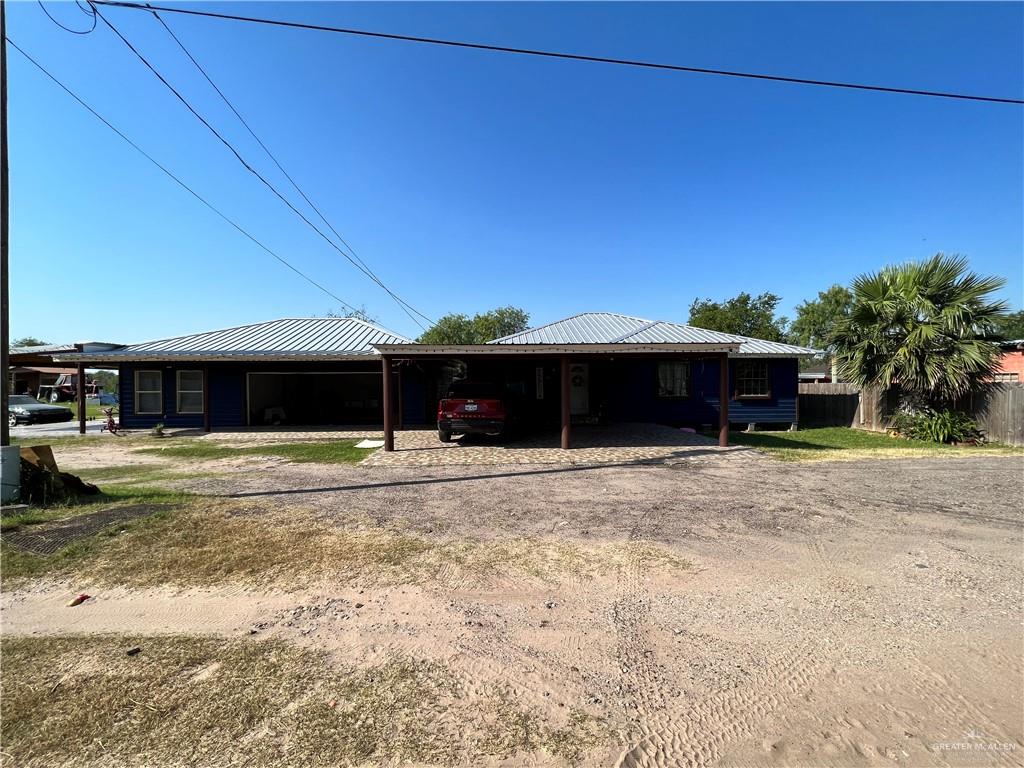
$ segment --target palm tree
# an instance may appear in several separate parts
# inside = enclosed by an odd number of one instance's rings
[[[1007,309],[1005,302],[989,300],[989,295],[1006,284],[1001,277],[983,277],[969,271],[966,258],[938,254],[928,260],[887,267],[877,273],[859,276],[853,283],[853,303],[850,315],[839,323],[833,336],[838,372],[848,380],[864,385],[877,385],[885,389],[896,387],[914,403],[943,409],[993,375],[1001,351],[989,338]]]

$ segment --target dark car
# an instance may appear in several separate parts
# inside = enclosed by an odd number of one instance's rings
[[[27,395],[11,395],[9,399],[8,414],[9,425],[13,427],[19,424],[49,423],[70,421],[73,417],[72,411],[67,408],[41,403]]]
[[[450,442],[454,434],[482,434],[495,436],[506,435],[515,421],[515,407],[508,394],[501,386],[492,383],[461,380],[452,383],[446,397],[439,402],[437,418],[439,439],[443,442]]]

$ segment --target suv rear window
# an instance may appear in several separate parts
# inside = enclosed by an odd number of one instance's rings
[[[504,393],[501,387],[492,383],[467,381],[466,380],[453,382],[450,386],[448,396],[449,398],[500,399],[504,398]]]

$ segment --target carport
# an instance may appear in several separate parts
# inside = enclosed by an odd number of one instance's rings
[[[729,353],[739,350],[739,342],[695,344],[629,344],[603,345],[588,344],[562,345],[531,344],[507,346],[493,344],[479,345],[374,345],[382,359],[382,398],[384,419],[385,451],[393,451],[395,424],[392,405],[397,395],[393,372],[397,364],[414,360],[444,362],[459,360],[470,371],[479,371],[506,384],[523,385],[523,394],[541,416],[548,412],[556,413],[561,449],[571,449],[574,418],[576,422],[583,422],[590,412],[590,374],[596,367],[617,367],[620,371],[634,368],[636,363],[684,362],[688,371],[697,363],[712,369],[717,378],[714,418],[718,428],[720,446],[728,446],[729,412]]]
[[[796,427],[798,358],[816,355],[816,350],[693,327],[611,313],[582,313],[479,345],[374,344],[375,351],[382,356],[385,450],[394,451],[394,425],[388,405],[396,396],[391,374],[395,365],[412,361],[456,360],[466,366],[470,378],[503,384],[509,397],[520,398],[540,424],[559,428],[561,448],[572,448],[574,425],[601,425],[641,423],[709,430],[717,426],[719,446],[727,446],[730,421],[747,425],[768,424]]]

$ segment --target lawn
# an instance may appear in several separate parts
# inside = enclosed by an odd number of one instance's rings
[[[853,459],[890,456],[899,457],[932,456],[1024,455],[1024,449],[997,444],[981,446],[957,446],[897,438],[887,434],[841,427],[828,427],[795,431],[763,432],[730,432],[729,443],[753,447],[783,460],[798,461]]]
[[[250,456],[276,456],[286,458],[294,462],[317,463],[357,463],[367,456],[373,449],[356,448],[357,439],[343,439],[342,440],[293,443],[271,444],[241,447],[224,446],[209,442],[196,442],[147,447],[137,450],[138,453],[154,454],[160,457],[203,460],[222,459]]]

